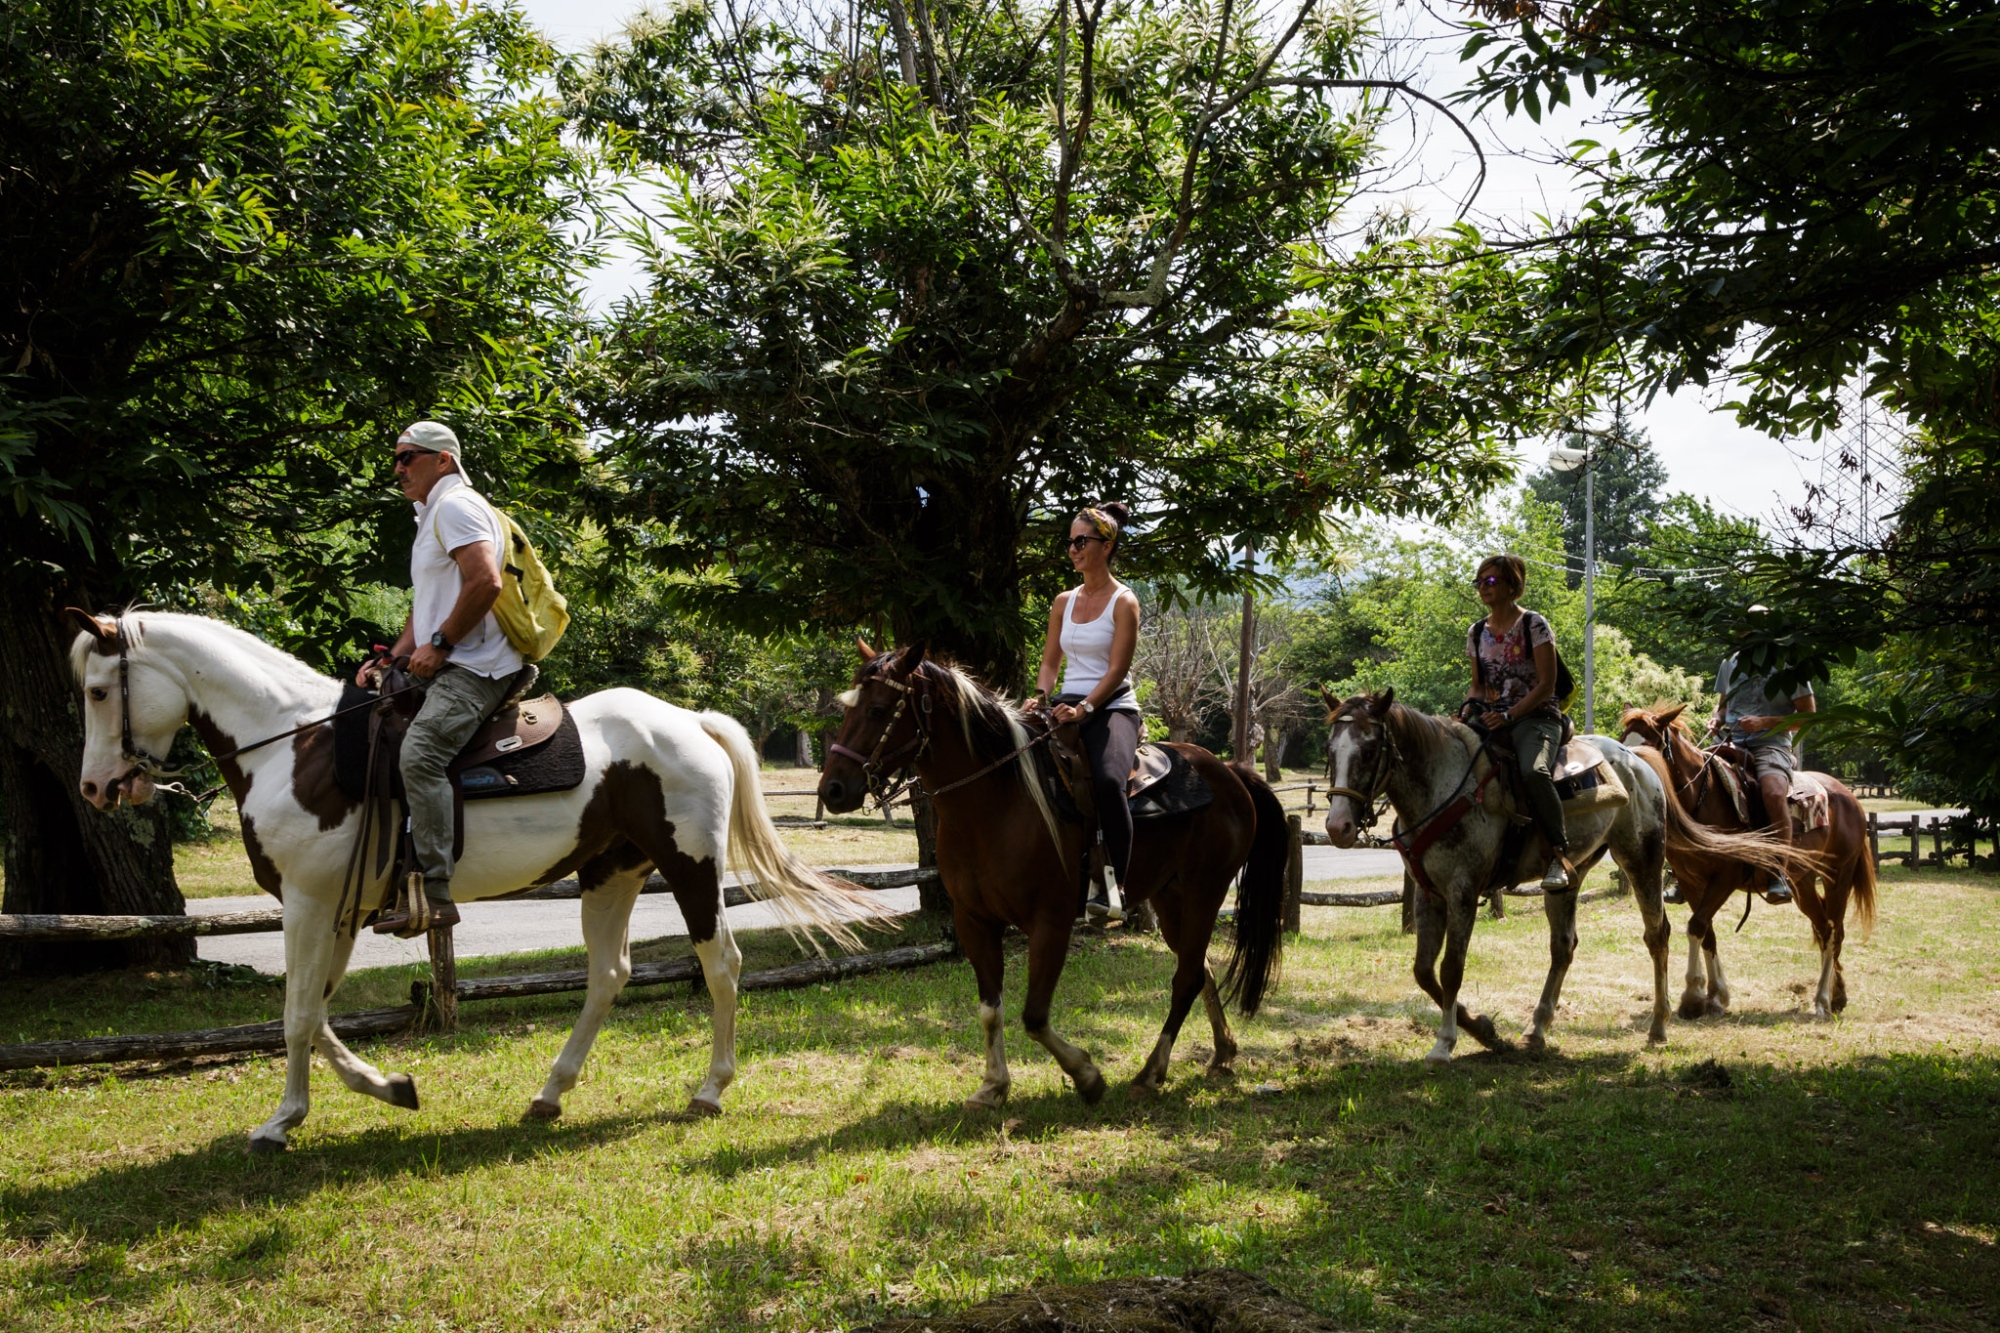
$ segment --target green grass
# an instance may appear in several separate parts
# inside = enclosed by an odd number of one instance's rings
[[[677,1115],[706,1062],[708,1004],[685,987],[656,988],[617,1009],[558,1125],[516,1123],[567,1032],[577,996],[469,1006],[457,1037],[371,1044],[369,1058],[417,1077],[426,1106],[412,1115],[351,1095],[318,1070],[315,1110],[283,1160],[250,1159],[243,1137],[276,1103],[282,1063],[261,1058],[146,1076],[0,1075],[0,1328],[839,1329],[897,1310],[940,1310],[1028,1284],[1239,1265],[1357,1328],[1987,1328],[2000,1313],[2000,961],[2000,878],[1888,869],[1880,931],[1848,948],[1851,1009],[1832,1023],[1808,1018],[1814,956],[1800,915],[1763,908],[1723,948],[1738,994],[1732,1019],[1674,1026],[1666,1049],[1644,1048],[1648,966],[1631,903],[1587,891],[1580,950],[1548,1057],[1468,1055],[1443,1072],[1419,1066],[1435,1015],[1415,993],[1394,909],[1310,909],[1268,1014],[1237,1027],[1245,1048],[1235,1080],[1204,1078],[1205,1022],[1191,1020],[1164,1099],[1132,1104],[1122,1093],[1158,1026],[1169,962],[1157,941],[1114,937],[1080,941],[1058,995],[1057,1028],[1095,1051],[1116,1082],[1102,1106],[1082,1107],[1046,1056],[1009,1028],[1015,1098],[1001,1117],[960,1111],[979,1074],[969,970],[963,963],[744,1001],[740,1077],[720,1121],[684,1121]],[[249,1020],[278,1012],[277,987],[122,976],[0,990],[1,1040]],[[1547,938],[1531,900],[1513,900],[1508,920],[1479,922],[1467,1000],[1518,1036],[1542,980]],[[342,1007],[390,1001],[410,977],[394,968],[358,976]],[[1689,1076],[1708,1059],[1728,1068],[1727,1091]],[[757,938],[752,966],[789,954],[782,938]],[[1008,1011],[1017,1013],[1023,980],[1018,950],[1010,962]]]

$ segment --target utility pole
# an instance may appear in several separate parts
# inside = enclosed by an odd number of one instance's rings
[[[1246,763],[1254,762],[1249,752],[1251,730],[1250,707],[1250,682],[1254,637],[1254,587],[1246,581],[1242,610],[1232,747],[1236,760]],[[1246,578],[1255,573],[1254,539],[1245,537],[1245,562]]]
[[[1586,542],[1584,579],[1586,607],[1586,620],[1584,632],[1585,704],[1585,732],[1595,734],[1594,713],[1594,458],[1595,447],[1586,451],[1585,470],[1586,502]]]

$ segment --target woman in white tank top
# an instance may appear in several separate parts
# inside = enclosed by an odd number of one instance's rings
[[[1129,516],[1125,505],[1113,502],[1082,510],[1071,524],[1068,550],[1082,585],[1059,595],[1052,605],[1035,697],[1027,706],[1035,709],[1054,687],[1059,667],[1063,668],[1063,688],[1051,701],[1056,722],[1082,721],[1081,738],[1091,765],[1095,798],[1109,861],[1122,894],[1131,852],[1132,824],[1125,796],[1126,783],[1143,730],[1129,675],[1138,637],[1140,616],[1137,595],[1110,574],[1119,539]],[[1086,913],[1099,921],[1110,911],[1102,885],[1093,885]]]

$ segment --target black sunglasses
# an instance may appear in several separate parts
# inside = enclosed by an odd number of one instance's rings
[[[1489,575],[1476,578],[1475,587],[1496,587],[1505,584],[1511,586],[1511,582],[1496,575]]]
[[[1082,550],[1088,544],[1092,542],[1108,542],[1109,539],[1095,536],[1083,535],[1071,536],[1066,543],[1068,549],[1072,552]]]
[[[408,467],[414,459],[435,451],[410,449],[396,452],[393,457],[394,467],[399,470]]]

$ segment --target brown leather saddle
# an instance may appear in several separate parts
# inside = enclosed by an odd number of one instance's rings
[[[1215,795],[1179,750],[1147,742],[1138,746],[1126,786],[1126,796],[1134,823],[1194,812],[1212,803]],[[1030,714],[1027,724],[1031,732],[1053,731],[1050,741],[1039,748],[1038,769],[1054,810],[1065,820],[1094,828],[1098,822],[1088,758],[1080,742],[1079,723],[1052,727],[1038,714]]]

